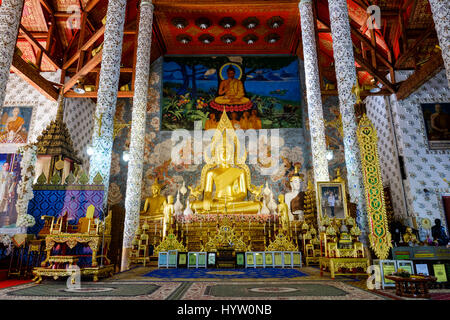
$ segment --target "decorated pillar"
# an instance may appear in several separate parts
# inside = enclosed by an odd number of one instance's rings
[[[437,34],[444,62],[449,88],[450,86],[450,30],[449,25],[448,18],[450,14],[450,5],[448,0],[429,0]]]
[[[12,62],[15,49],[16,41],[24,3],[24,0],[2,0],[0,7],[0,107],[2,107],[5,99],[7,83],[10,75],[10,69]]]
[[[326,158],[326,148],[325,131],[322,106],[321,92],[315,36],[315,24],[313,15],[312,0],[302,0],[299,4],[301,19],[301,26],[303,46],[306,84],[308,107],[309,126],[311,136],[312,156],[313,160],[314,176],[315,181],[329,181],[328,162]]]
[[[102,176],[105,189],[104,206],[106,207],[109,185],[109,179],[111,163],[111,157],[113,141],[114,118],[116,107],[118,86],[119,82],[122,51],[123,33],[127,0],[109,0],[107,10],[107,16],[105,28],[101,67],[97,101],[95,116],[92,144],[94,151],[90,159],[90,170],[89,174],[91,184],[98,173]]]
[[[130,149],[129,151],[130,157],[128,168],[126,196],[125,199],[125,207],[126,211],[125,220],[123,241],[122,262],[121,271],[128,270],[129,251],[132,246],[132,241],[139,224],[139,216],[141,200],[141,190],[143,170],[144,143],[145,139],[146,110],[148,99],[148,92],[150,65],[150,59],[152,35],[153,11],[154,7],[151,0],[142,0],[140,6],[140,11],[137,52],[134,95],[133,100],[132,119]]]
[[[350,29],[348,10],[346,0],[328,0],[329,7],[333,45],[333,49],[339,99],[340,111],[342,120],[344,149],[347,174],[348,187],[351,201],[357,204],[357,222],[363,234],[362,239],[366,239],[366,235],[368,227],[365,206],[364,188],[363,181],[360,158],[360,152],[356,135],[357,129],[357,122],[354,110],[356,99],[352,91],[357,82],[355,62],[353,51]]]

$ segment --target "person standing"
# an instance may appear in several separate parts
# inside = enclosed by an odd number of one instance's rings
[[[330,208],[331,213],[331,217],[335,217],[335,207],[336,201],[335,194],[331,191],[330,191],[327,198],[328,204]]]

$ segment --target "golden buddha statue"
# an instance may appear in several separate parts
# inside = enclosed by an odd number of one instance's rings
[[[289,226],[290,222],[288,205],[285,203],[283,194],[279,194],[278,199],[279,203],[277,209],[278,209],[279,219],[280,217],[282,231],[287,235],[289,235]]]
[[[419,243],[419,241],[417,239],[416,235],[412,232],[412,228],[411,227],[407,227],[406,229],[406,233],[403,235],[403,239],[406,244],[412,244],[414,245]]]
[[[152,196],[147,198],[146,198],[143,211],[140,212],[141,215],[148,215],[154,218],[164,218],[164,205],[166,201],[165,197],[160,194],[162,186],[159,184],[157,178],[155,178],[155,181],[151,188],[152,192]]]
[[[205,159],[207,163],[202,170],[200,185],[195,188],[190,187],[192,200],[190,204],[191,209],[198,213],[249,213],[254,214],[260,211],[262,204],[259,200],[263,186],[257,188],[250,183],[250,171],[245,163],[246,151],[242,157],[237,156],[240,154],[240,144],[231,122],[224,111],[212,140],[211,147],[211,159],[205,151]],[[248,191],[254,195],[255,200],[246,200]]]

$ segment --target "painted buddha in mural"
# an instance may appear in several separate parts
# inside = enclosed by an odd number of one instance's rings
[[[240,77],[243,74],[241,69],[239,78],[236,78],[236,68],[231,63],[226,69],[227,79],[223,79],[222,72],[223,69],[226,65],[221,69],[220,76],[222,79],[219,86],[218,91],[218,96],[211,102],[210,106],[217,110],[236,111],[242,111],[250,109],[252,106],[252,102],[245,95],[244,87]]]
[[[164,208],[166,201],[165,197],[160,194],[162,186],[158,182],[156,178],[155,181],[151,188],[152,192],[152,196],[147,198],[146,198],[143,211],[141,211],[141,215],[149,216],[153,218],[164,218]]]
[[[191,191],[191,195],[194,199],[190,203],[191,209],[197,213],[235,213],[254,214],[259,212],[262,207],[262,203],[257,200],[248,200],[247,198],[248,192],[252,193],[258,200],[263,186],[256,188],[250,184],[250,172],[245,163],[246,153],[241,157],[239,157],[240,147],[237,137],[232,125],[224,111],[221,118],[211,143],[211,158],[205,152],[205,158],[207,163],[202,170],[200,186],[195,188],[189,187]]]

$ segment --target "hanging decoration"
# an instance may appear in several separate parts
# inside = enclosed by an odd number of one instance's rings
[[[391,246],[391,235],[388,229],[388,225],[387,221],[382,180],[377,149],[377,133],[370,119],[364,114],[360,121],[357,132],[358,141],[360,147],[362,167],[367,206],[368,222],[370,231],[369,238],[371,247],[379,259],[387,259]]]

